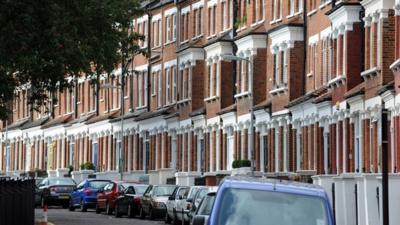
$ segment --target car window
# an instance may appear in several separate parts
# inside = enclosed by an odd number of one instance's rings
[[[159,186],[155,188],[154,189],[153,195],[158,196],[171,196],[174,191],[176,187],[174,186]]]
[[[83,189],[85,184],[85,181],[81,182],[79,185],[78,183],[77,189],[80,190],[78,189]]]
[[[146,190],[148,186],[136,186],[134,187],[136,194],[138,194],[142,195]]]
[[[194,198],[194,197],[197,193],[199,190],[199,188],[195,187],[193,187],[189,193],[188,198]]]
[[[113,183],[111,183],[107,184],[104,188],[104,191],[108,191],[112,189],[112,187]]]
[[[108,184],[111,182],[107,181],[102,181],[98,180],[100,181],[90,181],[89,183],[89,187],[94,189],[98,189],[103,188]]]
[[[178,193],[178,197],[186,198],[184,197],[186,197],[189,190],[188,188],[180,188]]]
[[[44,186],[48,184],[48,179],[44,179],[44,181],[43,179],[39,185],[39,187]]]
[[[324,200],[319,197],[301,195],[268,191],[250,190],[229,188],[223,192],[218,210],[216,213],[216,224],[221,225],[241,225],[245,224],[258,225],[290,225],[294,224],[301,225],[328,225],[327,214]]]
[[[199,191],[197,196],[196,197],[197,200],[201,200],[208,192],[208,189],[204,188],[205,189],[202,189]]]
[[[199,215],[210,215],[211,213],[212,207],[214,203],[215,197],[215,195],[210,196],[208,195],[204,197],[200,204],[196,214]]]
[[[75,182],[70,178],[53,178],[49,179],[49,185],[75,185]]]
[[[130,187],[126,188],[125,193],[126,194],[135,194],[135,190],[133,186],[128,186]]]

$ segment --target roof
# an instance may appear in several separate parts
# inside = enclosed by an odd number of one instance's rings
[[[47,128],[55,126],[66,123],[67,122],[71,120],[72,116],[72,114],[68,114],[68,115],[61,116],[49,121],[50,122],[45,123],[42,127],[43,128]]]
[[[90,118],[91,119],[87,120],[86,124],[90,124],[98,122],[105,120],[107,120],[112,119],[117,117],[117,114],[119,114],[119,111],[116,111],[106,114]]]
[[[328,87],[324,86],[318,89],[308,93],[298,98],[291,101],[286,107],[287,108],[292,107],[296,105],[307,101],[313,98],[315,98],[327,92],[327,88]]]
[[[390,82],[383,86],[377,91],[377,95],[380,95],[387,91],[394,91],[394,81],[390,81]]]
[[[21,127],[29,121],[29,119],[24,119],[26,120],[18,121],[17,121],[13,123],[9,126],[7,128],[8,131],[17,129]],[[5,128],[2,130],[4,131],[7,129]]]
[[[219,112],[218,111],[217,115],[223,115],[223,114],[236,111],[236,104],[233,104],[229,106],[224,108]]]
[[[49,117],[43,117],[45,118],[41,118],[36,120],[30,121],[24,124],[21,128],[22,130],[32,128],[37,126],[41,126],[42,125],[48,121]]]
[[[244,31],[239,33],[234,39],[235,40],[237,40],[249,35],[258,34],[262,34],[267,35],[267,34],[264,23],[261,23],[257,25],[250,28],[251,29],[247,29]]]
[[[192,118],[193,117],[200,115],[204,115],[206,111],[204,107],[201,108],[193,111],[189,114]]]
[[[365,83],[363,82],[359,84],[345,93],[344,97],[345,99],[353,97],[357,95],[363,95],[365,92]]]
[[[167,108],[163,108],[156,111],[150,112],[145,112],[143,113],[135,119],[135,121],[139,121],[163,115],[166,115],[172,112],[169,111],[173,108],[171,107],[165,107]]]
[[[246,176],[229,176],[224,178],[223,182],[220,187],[220,189],[226,188],[228,187],[232,188],[251,189],[258,190],[273,191],[291,193],[308,195],[315,196],[325,196],[325,191],[321,186],[312,184],[284,180],[263,178],[258,178]]]
[[[253,107],[253,110],[257,110],[261,109],[270,108],[272,104],[271,100],[269,99],[267,100],[265,100],[261,102]]]
[[[332,93],[330,92],[326,92],[328,93],[323,94],[320,96],[316,97],[313,101],[314,104],[317,104],[325,101],[329,101],[332,100]]]
[[[218,42],[230,42],[232,43],[233,41],[231,37],[230,38],[230,33],[232,32],[227,32],[223,34],[223,35],[215,37],[209,40],[206,44],[202,46],[203,48],[211,45]]]

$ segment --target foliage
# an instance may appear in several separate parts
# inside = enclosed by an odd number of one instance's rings
[[[57,89],[72,86],[74,82],[67,82],[66,76],[76,77],[82,75],[93,75],[112,72],[122,61],[137,54],[146,54],[137,44],[137,40],[144,40],[144,36],[132,31],[132,20],[144,13],[140,0],[75,0],[61,1],[39,0],[32,1],[14,0],[0,0],[0,118],[4,119],[10,111],[10,101],[13,97],[15,88],[24,85],[30,90],[28,94],[28,101],[36,111],[42,106],[49,108],[49,104],[52,94]]]
[[[69,169],[68,174],[71,175],[71,174],[74,169],[72,165],[69,165],[68,168]]]
[[[249,160],[234,160],[232,164],[232,168],[237,169],[235,168],[247,167],[251,167],[251,161]]]
[[[91,162],[87,162],[85,163],[80,165],[80,169],[83,170],[95,170],[95,167],[93,163]]]

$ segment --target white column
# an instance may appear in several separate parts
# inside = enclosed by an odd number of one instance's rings
[[[275,129],[275,172],[279,172],[279,137],[280,131],[279,133],[279,129],[278,125]]]
[[[31,149],[30,140],[26,140],[25,147],[25,171],[30,171],[32,166],[31,163],[31,157],[32,157],[31,153]],[[1,171],[1,166],[0,169]]]
[[[288,170],[288,144],[287,146],[288,140],[287,141],[288,135],[288,125],[286,124],[284,124],[283,142],[283,150],[284,166],[284,172],[287,172]]]
[[[133,131],[132,141],[133,149],[133,155],[132,159],[133,157],[134,170],[136,170],[137,166],[136,168],[137,164],[136,166],[135,164],[137,160],[137,150],[138,152],[137,145],[138,140],[137,136],[136,131]]]
[[[86,135],[84,135],[84,136],[81,141],[82,141],[84,151],[83,154],[84,154],[83,157],[84,162],[82,163],[86,163],[88,161],[87,156],[87,152],[88,152],[86,140]]]
[[[394,132],[394,113],[392,110],[390,113],[390,138],[391,142],[389,143],[391,147],[391,156],[393,157],[395,156],[394,147],[394,137],[395,139]],[[389,171],[390,174],[390,172],[394,173],[395,169],[395,160],[391,160],[391,171]]]
[[[336,143],[336,171],[334,171],[332,172],[338,174],[339,172],[339,160],[340,162],[339,153],[339,121],[336,121],[336,141],[335,139]]]
[[[61,163],[61,168],[66,168],[65,161],[65,151],[66,153],[65,144],[65,137],[62,137],[61,144],[61,155],[62,153],[61,160],[62,160]]]
[[[161,160],[162,160],[161,164],[161,168],[165,168],[168,166],[164,163],[165,161],[165,140],[166,142],[165,137],[165,132],[168,132],[164,130],[163,130],[161,134]]]
[[[128,145],[127,154],[128,152],[127,156],[128,158],[127,163],[128,167],[127,171],[130,172],[131,172],[132,160],[132,155],[133,147],[132,143],[133,139],[132,133],[129,133],[128,140]]]
[[[172,164],[171,166],[174,172],[176,171],[176,167],[177,161],[176,163],[177,159],[176,159],[177,157],[176,152],[177,148],[176,141],[176,132],[174,131],[172,131],[171,137],[171,141],[172,155],[171,153],[172,160]]]
[[[209,144],[210,148],[209,146],[210,154],[209,152],[210,158],[209,156],[210,164],[210,172],[213,172],[214,171],[213,162],[214,164],[213,153],[214,152],[213,145],[213,141],[214,137],[213,132],[213,128],[210,128],[209,131],[209,135],[210,133],[209,138],[210,136],[209,140]]]
[[[190,128],[188,131],[188,172],[191,172],[192,168],[191,167],[191,159],[192,155],[191,157],[192,139],[192,134]]]
[[[34,141],[35,148],[34,146],[35,150],[35,154],[34,156],[35,158],[34,165],[34,169],[39,168],[39,142],[36,138]]]
[[[181,144],[180,142],[181,146],[181,171],[185,171],[185,144],[187,140],[186,141],[185,134],[185,130],[183,130],[181,134]]]
[[[155,146],[155,170],[157,171],[159,169],[158,164],[160,157],[158,153],[159,151],[160,146],[159,145],[160,140],[159,139],[159,135],[157,131],[155,133],[155,141],[156,139],[155,143],[156,141]]]
[[[299,124],[296,130],[296,169],[297,171],[301,170],[301,125]]]
[[[112,137],[111,133],[106,134],[109,136],[107,136],[108,140],[107,155],[107,170],[110,171],[111,169],[111,157],[112,159],[111,155],[112,141]],[[77,150],[80,152],[82,151]]]
[[[217,127],[216,132],[216,150],[215,148],[216,154],[216,171],[222,170],[221,169],[221,163],[220,146],[220,131]]]
[[[343,121],[342,132],[343,136],[342,140],[343,156],[343,173],[347,173],[347,160],[348,156],[347,151],[346,138],[347,140],[346,131],[346,118],[344,118]]]
[[[323,142],[324,152],[324,173],[327,174],[328,174],[329,170],[328,154],[328,150],[329,146],[328,147],[329,141],[329,122],[328,124],[325,120],[323,127]]]
[[[203,138],[202,131],[198,131],[197,134],[197,172],[201,172],[202,154],[202,149],[201,142]]]
[[[43,169],[42,167],[43,163],[43,150],[44,152],[43,148],[44,148],[41,138],[39,138],[39,160],[38,158],[39,163],[38,168]]]

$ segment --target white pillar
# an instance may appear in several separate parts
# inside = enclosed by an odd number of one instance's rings
[[[264,173],[265,171],[265,157],[264,153],[265,155],[264,148],[265,148],[264,143],[264,138],[267,138],[268,136],[264,134],[263,133],[260,137],[260,150],[259,148],[260,154],[259,153],[260,157],[260,171]]]
[[[171,141],[172,155],[171,153],[172,160],[172,164],[171,166],[173,171],[175,172],[176,170],[177,159],[175,158],[177,158],[176,151],[177,147],[176,138],[176,132],[174,131],[172,131],[171,137]]]
[[[161,161],[162,159],[161,164],[161,168],[165,168],[168,166],[164,163],[165,161],[165,140],[166,142],[165,137],[165,132],[167,132],[163,130],[161,134]]]
[[[284,163],[283,161],[284,165],[284,172],[288,172],[288,143],[287,145],[288,141],[288,125],[286,124],[284,124],[283,142],[283,153]]]
[[[41,138],[39,138],[39,160],[38,158],[39,163],[38,168],[43,169],[42,167],[43,163],[43,150],[44,152],[43,148],[44,148]]]
[[[342,161],[343,159],[343,173],[347,173],[347,160],[348,156],[347,151],[346,138],[347,140],[346,131],[347,126],[346,124],[346,120],[344,117],[342,124],[343,124],[342,128],[343,140],[342,139],[343,156]]]
[[[66,152],[65,145],[66,144],[65,141],[65,137],[62,137],[61,145],[62,143],[61,149],[62,155],[61,160],[62,158],[61,164],[61,168],[66,168],[65,161],[65,156]]]
[[[107,157],[107,170],[110,171],[111,169],[111,154],[112,142],[111,144],[112,140],[112,135],[109,133],[107,137],[108,139]],[[81,152],[80,150],[79,152]]]
[[[192,143],[192,133],[190,129],[188,131],[188,149],[187,147],[188,151],[188,172],[191,172],[192,168],[191,167],[191,156],[192,158],[191,154],[192,146],[191,147]]]
[[[132,160],[132,153],[133,149],[132,145],[133,137],[131,133],[129,133],[128,140],[128,145],[127,154],[128,152],[127,156],[128,158],[127,163],[128,167],[127,170],[129,172],[131,172]]]
[[[279,136],[280,132],[279,131],[279,127],[276,127],[275,132],[275,172],[279,172]]]
[[[209,156],[210,160],[210,172],[213,172],[214,170],[214,162],[213,155],[214,151],[213,144],[214,137],[213,133],[214,129],[213,128],[209,130],[210,135],[208,136],[210,136],[209,140],[210,146],[210,158]]]
[[[201,142],[203,138],[202,131],[198,131],[197,136],[197,172],[201,172],[202,154],[202,147]]]
[[[298,127],[296,130],[296,169],[297,171],[301,170],[301,128],[300,123]]]
[[[329,155],[328,151],[329,145],[328,147],[329,141],[329,124],[325,124],[324,127],[323,134],[323,138],[324,144],[323,142],[324,152],[324,170],[325,174],[328,174],[329,172],[329,168],[328,153]]]
[[[159,151],[160,146],[159,145],[159,141],[160,143],[158,132],[156,131],[154,135],[155,135],[155,170],[157,171],[159,169],[158,164],[160,157],[158,153]]]
[[[137,150],[138,152],[137,146],[137,142],[138,140],[136,132],[134,130],[132,138],[133,152],[133,156],[132,158],[134,167],[133,167],[135,171],[137,167],[136,166],[138,165],[135,165],[137,160]]]
[[[220,146],[220,130],[218,129],[216,129],[216,150],[215,148],[216,154],[216,171],[222,170],[221,169],[221,163]]]

